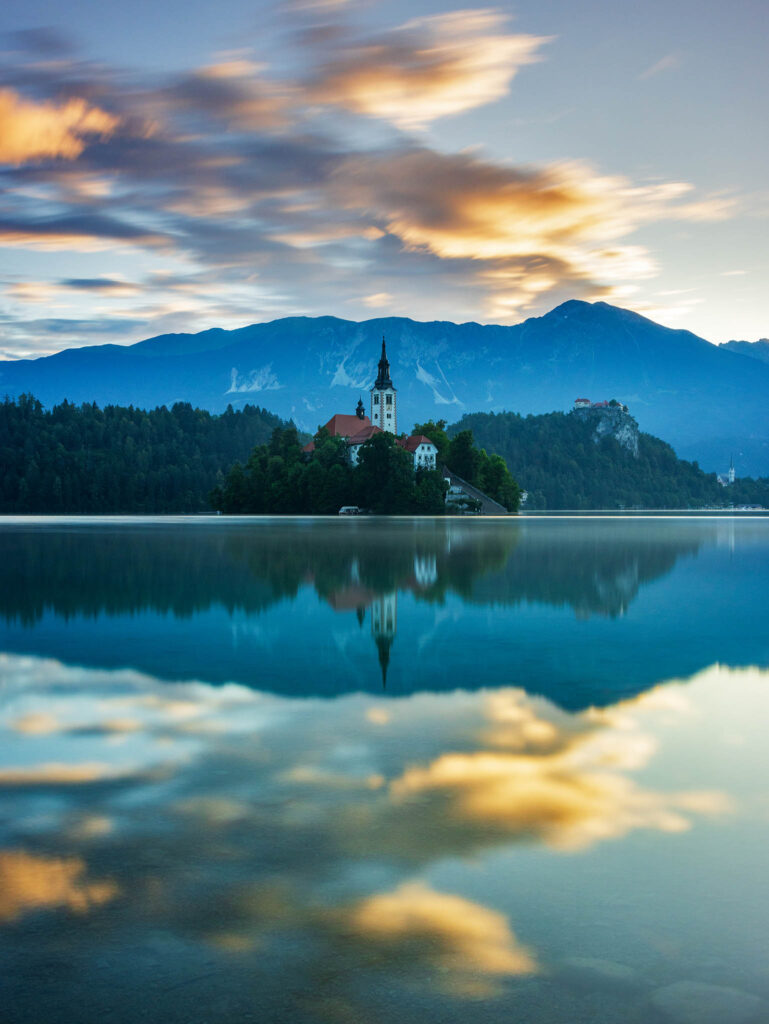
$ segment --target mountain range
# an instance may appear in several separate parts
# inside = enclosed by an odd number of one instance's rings
[[[47,406],[60,401],[130,404],[145,408],[185,401],[212,411],[256,403],[312,432],[337,412],[353,412],[361,394],[368,410],[368,390],[374,381],[383,335],[398,395],[398,430],[432,418],[454,421],[466,413],[510,410],[525,414],[570,409],[578,396],[597,401],[615,398],[629,406],[641,429],[667,440],[682,458],[697,459],[704,469],[725,472],[733,455],[737,475],[769,475],[769,365],[728,345],[716,346],[689,332],[669,329],[633,312],[606,304],[570,300],[544,315],[513,326],[419,322],[400,317],[354,322],[332,317],[291,317],[231,330],[213,329],[194,334],[167,334],[127,346],[109,345],[75,348],[41,358],[0,363],[0,395],[33,394]]]
[[[742,340],[734,340],[723,343],[720,347],[735,352],[754,358],[769,364],[769,339],[763,338],[753,342]]]

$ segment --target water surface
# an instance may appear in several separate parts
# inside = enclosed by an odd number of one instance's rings
[[[769,1007],[768,922],[769,759],[765,734],[769,708],[769,519],[616,517],[482,520],[6,520],[0,526],[0,951],[7,966],[3,1017],[11,1022],[170,1021],[412,1022],[765,1021]]]

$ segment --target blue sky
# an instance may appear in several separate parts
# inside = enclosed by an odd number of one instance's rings
[[[359,320],[375,315],[511,323],[543,313],[566,298],[605,299],[716,341],[769,335],[765,297],[769,269],[766,100],[769,78],[764,50],[769,8],[758,0],[624,3],[543,0],[483,7],[439,3],[245,2],[136,2],[131,5],[5,1],[0,24],[0,356],[12,358],[107,341],[126,343],[166,331],[229,327],[285,315],[328,313]]]

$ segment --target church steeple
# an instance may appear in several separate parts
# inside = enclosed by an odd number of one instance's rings
[[[358,419],[363,420],[365,417],[365,411],[363,403],[360,397],[356,409],[356,415]]]
[[[381,355],[378,365],[378,374],[374,384],[371,389],[371,421],[373,425],[397,435],[397,401],[396,390],[390,375],[390,365],[387,357],[385,339],[383,335]]]
[[[388,388],[395,390],[390,375],[390,365],[386,353],[385,339],[383,335],[382,340],[382,346],[381,357],[378,366],[378,375],[374,387],[378,389],[383,389]]]

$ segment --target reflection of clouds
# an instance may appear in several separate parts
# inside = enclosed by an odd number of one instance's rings
[[[478,893],[436,884],[429,872],[442,860],[541,843],[568,852],[645,829],[672,833],[690,826],[695,816],[723,812],[728,798],[717,791],[661,792],[658,785],[628,775],[652,767],[663,749],[648,724],[682,706],[678,686],[672,701],[655,694],[599,712],[569,713],[518,689],[421,695],[386,701],[359,694],[328,701],[278,698],[233,685],[217,688],[199,683],[164,684],[140,673],[75,670],[54,662],[5,656],[0,755],[0,781],[5,787],[0,831],[4,888],[14,894],[0,905],[0,920],[13,921],[29,907],[78,913],[99,906],[99,936],[75,932],[89,956],[107,932],[115,946],[128,941],[136,923],[214,956],[222,970],[257,972],[292,972],[289,948],[301,948],[306,989],[281,998],[285,1000],[346,999],[362,978],[377,976],[402,994],[414,977],[437,999],[446,996],[491,996],[500,985],[548,966],[519,923],[516,929]],[[63,785],[91,771],[93,786]],[[356,1008],[353,1020],[372,1019],[367,1005]],[[20,770],[33,785],[19,785]]]
[[[585,770],[574,763],[571,757],[558,755],[526,756],[507,754],[471,753],[443,755],[425,768],[410,768],[393,784],[392,791],[397,798],[438,795],[444,797],[435,809],[438,814],[448,813],[465,821],[502,827],[513,835],[539,838],[551,845],[566,848],[584,847],[600,840],[620,837],[635,829],[648,828],[664,831],[682,831],[688,827],[688,821],[674,809],[682,805],[678,798],[644,791],[622,776]],[[422,816],[426,818],[430,812],[422,805]]]
[[[350,914],[350,926],[362,941],[374,944],[398,944],[400,956],[408,956],[410,942],[429,949],[431,958],[439,964],[461,972],[478,971],[483,974],[500,975],[530,974],[536,970],[536,962],[530,953],[519,944],[503,915],[456,895],[436,891],[420,883],[410,882],[391,892],[377,894],[362,901]]]
[[[55,762],[45,762],[29,767],[11,766],[0,769],[0,785],[8,786],[67,785],[75,785],[94,782],[119,777],[120,773],[105,762],[87,762],[76,764],[70,764]]]
[[[438,696],[424,694],[386,704],[364,697],[339,698],[330,717],[323,702],[290,700],[260,694],[236,685],[215,688],[197,682],[158,687],[154,679],[132,671],[88,672],[45,661],[44,673],[31,672],[30,659],[5,657],[9,696],[4,717],[7,733],[0,783],[10,786],[62,785],[166,775],[172,767],[179,786],[194,790],[176,802],[188,809],[218,806],[221,799],[247,809],[251,804],[234,792],[220,793],[216,775],[199,778],[203,764],[215,765],[226,778],[238,777],[241,786],[308,808],[332,804],[337,819],[327,827],[325,841],[350,855],[369,856],[379,851],[422,862],[439,852],[457,853],[517,836],[571,849],[642,828],[675,831],[689,826],[685,813],[722,808],[724,800],[707,794],[658,793],[643,788],[626,775],[649,764],[657,747],[639,717],[647,700],[649,708],[681,706],[681,695],[665,700],[658,693],[602,711],[571,714],[517,689]],[[16,667],[21,686],[13,687]]]
[[[14,921],[27,912],[41,909],[66,908],[77,913],[85,913],[92,907],[106,903],[116,896],[117,888],[111,881],[87,882],[85,878],[85,864],[80,858],[51,858],[32,855],[22,851],[0,851],[0,923]]]

